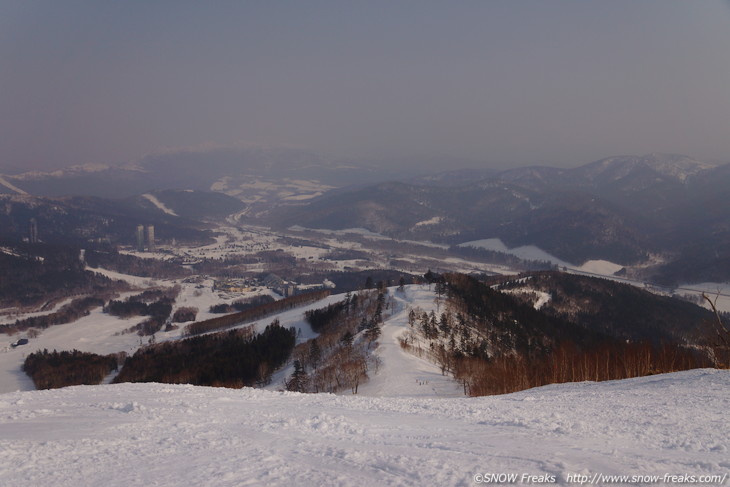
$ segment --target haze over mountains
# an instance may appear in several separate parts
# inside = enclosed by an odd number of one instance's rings
[[[404,238],[427,239],[452,244],[487,238],[501,238],[508,246],[535,245],[564,260],[576,264],[592,259],[607,259],[626,265],[647,261],[654,254],[670,264],[655,275],[665,282],[681,279],[722,279],[729,266],[728,254],[730,207],[726,201],[726,188],[730,187],[730,165],[714,166],[677,155],[650,154],[642,157],[632,156],[608,158],[572,169],[529,167],[494,173],[487,171],[455,171],[419,179],[408,183],[385,183],[347,192],[330,193],[313,201],[298,211],[279,211],[281,222],[315,227],[342,228],[349,225]],[[679,268],[686,276],[678,276],[675,271]]]
[[[0,177],[0,192],[41,196],[82,195],[110,198],[137,198],[135,204],[150,207],[152,200],[138,197],[151,191],[174,206],[181,203],[166,190],[179,189],[222,192],[241,201],[241,205],[218,198],[206,211],[196,211],[190,202],[178,215],[198,219],[205,213],[217,214],[239,211],[257,223],[285,228],[294,225],[314,228],[339,229],[359,227],[393,237],[453,244],[498,237],[508,246],[535,245],[563,260],[578,265],[590,259],[607,259],[623,265],[653,265],[641,276],[667,283],[727,279],[730,274],[730,207],[725,198],[730,182],[730,164],[718,166],[673,153],[610,157],[574,168],[537,166],[503,170],[469,169],[440,172],[423,176],[403,174],[397,166],[352,165],[294,149],[216,148],[150,155],[125,166],[79,166],[49,173],[33,172]]]

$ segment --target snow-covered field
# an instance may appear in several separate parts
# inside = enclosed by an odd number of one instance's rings
[[[686,284],[677,288],[677,292],[681,294],[684,293],[691,294],[700,297],[703,292],[712,300],[719,311],[726,312],[730,312],[730,283],[705,282],[705,283]],[[703,299],[702,305],[709,309],[710,307]]]
[[[499,252],[511,254],[521,259],[527,260],[548,261],[556,265],[563,267],[574,267],[573,265],[558,258],[533,245],[516,247],[517,248],[508,248],[499,238],[485,239],[461,243],[459,246],[479,248]]]
[[[730,435],[730,371],[699,370],[615,382],[554,385],[508,395],[479,398],[384,398],[286,393],[250,389],[234,390],[177,385],[137,384],[81,387],[0,395],[0,486],[183,486],[297,485],[338,486],[476,485],[490,474],[517,475],[517,484],[527,484],[522,474],[537,475],[561,485],[576,484],[574,475],[664,476],[669,475],[694,476],[697,485],[701,476],[719,476],[702,485],[721,485],[730,473],[729,439]],[[643,485],[671,483],[626,480],[623,484]],[[596,485],[618,484],[600,476]]]
[[[125,331],[147,318],[139,316],[123,319],[106,314],[101,308],[96,308],[88,315],[72,323],[52,326],[40,332],[39,336],[31,339],[27,345],[12,348],[10,344],[21,337],[27,337],[27,333],[23,332],[17,335],[0,335],[0,393],[22,390],[34,390],[34,384],[21,369],[23,363],[27,355],[38,350],[77,350],[102,354],[125,352],[131,355],[141,346],[147,344],[151,337],[142,337]],[[136,286],[144,287],[157,286],[167,288],[176,285],[182,286],[175,307],[194,307],[198,309],[197,320],[203,320],[217,316],[209,311],[211,305],[229,302],[259,294],[271,294],[269,290],[261,289],[254,292],[228,295],[213,291],[213,279],[201,279],[197,282],[185,282],[177,280],[165,280],[142,278],[95,268],[90,270],[101,273],[115,279],[124,280]],[[167,332],[161,331],[154,336],[156,341],[174,340],[179,338],[186,323],[181,323],[179,329]],[[120,295],[119,299],[123,299],[138,292],[133,291]],[[45,313],[32,313],[21,316],[25,317]],[[262,328],[271,321],[261,321]]]
[[[562,260],[552,255],[533,245],[508,248],[499,238],[492,238],[466,242],[458,245],[461,246],[478,248],[511,254],[521,259],[528,260],[547,261],[573,272],[592,274],[603,276],[612,276],[617,272],[623,268],[623,266],[606,260],[589,260],[578,266]]]

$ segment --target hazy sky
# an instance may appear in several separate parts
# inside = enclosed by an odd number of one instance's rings
[[[300,147],[338,157],[375,158],[462,157],[492,165],[548,164],[570,166],[614,155],[672,151],[705,160],[730,161],[730,2],[717,0],[435,1],[231,1],[221,2],[144,1],[0,0],[0,168],[45,168],[92,162],[121,163],[161,149],[187,146],[253,144]]]

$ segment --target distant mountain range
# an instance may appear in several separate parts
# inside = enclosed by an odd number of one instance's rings
[[[122,198],[157,190],[174,189],[189,189],[207,191],[216,190],[241,195],[245,201],[245,191],[252,193],[267,185],[272,188],[272,196],[277,196],[277,186],[286,180],[291,189],[286,195],[291,196],[292,181],[318,181],[327,189],[359,182],[371,182],[381,180],[384,173],[375,165],[355,165],[333,161],[313,153],[292,149],[234,148],[212,148],[169,151],[148,155],[135,162],[120,166],[84,165],[48,172],[35,171],[11,175],[0,175],[0,194],[29,194],[41,196],[85,195],[112,198]],[[302,191],[312,193],[311,184]],[[256,187],[251,184],[257,181],[263,182]]]
[[[730,164],[717,166],[672,153],[611,157],[570,169],[539,166],[510,169],[463,169],[422,176],[404,176],[402,170],[376,164],[353,166],[294,149],[239,149],[182,150],[150,155],[126,166],[80,166],[50,173],[30,173],[0,176],[0,193],[44,196],[81,195],[121,199],[156,212],[160,218],[184,217],[194,219],[236,212],[259,223],[282,227],[294,225],[315,228],[338,229],[360,227],[392,237],[425,240],[454,244],[488,238],[500,238],[507,246],[535,245],[567,262],[578,264],[590,259],[607,259],[623,265],[641,265],[642,277],[668,282],[730,279],[730,206],[727,194],[730,187]],[[207,209],[189,198],[206,193]],[[210,190],[236,198],[213,201]],[[194,190],[186,196],[177,189]]]
[[[383,183],[346,191],[333,191],[298,207],[274,210],[270,218],[279,224],[335,229],[358,227],[400,238],[424,239],[453,244],[487,238],[501,238],[508,246],[535,245],[567,262],[578,264],[590,259],[606,259],[625,265],[656,261],[656,265],[643,267],[643,276],[671,284],[680,281],[725,280],[730,278],[730,206],[727,193],[730,186],[730,165],[715,166],[678,155],[650,154],[645,156],[612,157],[572,169],[529,167],[501,171],[460,170],[412,180],[408,183]]]
[[[34,219],[38,240],[47,243],[79,246],[87,248],[120,244],[131,245],[135,243],[137,225],[154,225],[156,237],[161,241],[175,239],[180,242],[205,242],[210,240],[204,220],[219,219],[242,210],[245,206],[241,201],[223,194],[188,190],[166,190],[118,200],[105,199],[91,196],[50,197],[26,195],[0,195],[0,241],[15,242],[29,239],[30,223]]]

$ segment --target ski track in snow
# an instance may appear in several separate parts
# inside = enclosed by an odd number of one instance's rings
[[[407,353],[401,349],[397,338],[408,330],[408,309],[417,307],[429,311],[436,308],[434,301],[434,292],[425,286],[408,286],[406,293],[402,293],[391,288],[390,293],[395,296],[396,309],[394,314],[384,323],[375,353],[382,361],[377,373],[369,372],[371,376],[369,381],[359,386],[358,394],[382,397],[464,397],[462,389],[451,377],[442,375],[438,366],[426,360]]]

